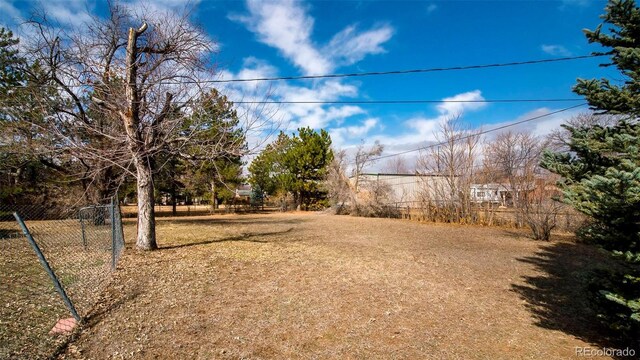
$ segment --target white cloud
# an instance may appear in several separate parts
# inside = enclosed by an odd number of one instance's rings
[[[564,8],[570,6],[586,7],[595,2],[592,0],[561,0],[561,8]]]
[[[278,2],[247,0],[247,14],[229,14],[229,19],[239,22],[255,34],[258,41],[277,49],[283,57],[290,61],[305,74],[309,75],[330,73],[340,66],[354,64],[370,54],[377,54],[385,52],[383,45],[393,36],[394,30],[389,24],[379,24],[369,29],[360,30],[354,25],[348,26],[338,33],[325,45],[317,44],[312,40],[314,21],[303,3],[292,0],[286,0]],[[334,144],[338,144],[355,136],[363,136],[378,125],[378,119],[366,119],[359,125],[336,128],[344,124],[346,120],[359,115],[366,115],[365,110],[358,106],[298,103],[274,105],[273,122],[278,124],[281,130],[292,131],[300,127],[323,128],[333,129],[335,135]],[[325,101],[335,101],[345,97],[356,97],[360,93],[357,86],[333,79],[331,80],[320,80],[301,85],[283,82],[265,83],[256,83],[248,82],[227,84],[228,92],[247,100],[247,93],[252,93],[254,99],[259,100],[258,94],[269,94],[269,100],[304,101],[320,102]],[[243,69],[235,74],[226,71],[222,71],[223,78],[249,78],[274,76],[276,69],[265,63],[254,59],[245,62]]]
[[[55,26],[62,28],[78,25],[86,24],[92,20],[91,12],[94,10],[94,4],[85,0],[74,0],[58,1],[54,0],[37,2],[33,1],[29,2],[29,6],[21,9],[14,5],[21,1],[0,0],[0,23],[13,28],[19,32],[17,29],[24,20],[34,14],[39,15],[44,13],[49,21]]]
[[[279,50],[281,54],[308,75],[324,74],[331,72],[338,66],[349,65],[361,60],[369,54],[377,54],[385,51],[382,45],[392,37],[394,30],[390,25],[380,25],[364,32],[358,32],[355,25],[349,26],[334,36],[326,46],[319,46],[313,42],[312,37],[314,18],[307,14],[307,9],[299,2],[292,0],[286,0],[278,2],[247,0],[248,15],[230,14],[229,18],[245,25],[248,29],[256,34],[259,41]]]
[[[436,106],[438,115],[434,117],[417,116],[399,122],[406,130],[396,135],[380,135],[369,137],[368,142],[372,142],[376,140],[386,146],[386,151],[390,153],[410,149],[414,149],[436,141],[435,133],[439,125],[444,122],[451,120],[455,116],[463,116],[466,112],[479,110],[485,107],[487,103],[477,102],[463,102],[459,103],[445,102]],[[480,90],[475,90],[444,98],[445,101],[480,101],[484,100]]]
[[[572,56],[572,52],[570,51],[565,47],[561,45],[551,44],[545,44],[541,45],[541,50],[546,53],[550,55],[557,56]]]
[[[375,54],[384,53],[385,49],[381,45],[386,42],[393,36],[394,30],[390,25],[382,25],[367,31],[361,33],[357,33],[356,26],[352,24],[334,36],[330,42],[325,47],[323,53],[327,53],[331,59],[340,65],[349,65],[357,62],[361,60],[369,54]]]
[[[334,121],[340,123],[345,119],[358,114],[363,114],[364,110],[357,106],[332,106],[327,109],[325,105],[316,103],[312,104],[286,104],[280,107],[279,111],[283,119],[291,130],[308,126],[315,129],[324,128],[330,125]],[[331,80],[315,84],[309,87],[290,85],[283,85],[273,90],[279,99],[293,101],[334,101],[342,97],[350,97],[358,95],[358,88],[352,85],[347,85],[335,80]]]
[[[124,5],[133,10],[139,12],[143,17],[145,13],[159,13],[163,14],[165,13],[180,12],[184,10],[196,9],[201,0],[125,0]]]
[[[345,128],[346,133],[352,136],[361,136],[365,135],[372,129],[377,125],[379,120],[376,118],[370,118],[363,121],[361,126],[350,126]]]
[[[326,128],[334,122],[342,124],[344,120],[357,114],[363,114],[364,110],[358,107],[347,106],[325,108],[321,105],[317,104],[292,104],[294,105],[284,106],[280,108],[282,116],[288,123],[288,129],[293,130],[302,127],[310,127],[314,129]]]
[[[10,0],[0,0],[0,23],[11,26],[16,27],[32,14],[32,12],[45,14],[52,26],[56,29],[67,30],[74,27],[79,28],[83,27],[87,24],[93,22],[93,17],[100,17],[95,12],[96,1],[87,0],[59,0],[37,1],[28,1],[29,6],[19,9],[13,5],[21,0],[14,1]],[[195,9],[201,0],[125,0],[116,4],[124,7],[141,18],[153,17],[156,14],[173,13],[177,11]]]
[[[253,57],[250,57],[243,59],[243,65],[240,71],[236,74],[227,73],[223,74],[225,79],[249,79],[273,77],[278,76],[278,70],[266,61]],[[263,83],[255,81],[256,82],[243,82],[238,83],[245,86],[247,85],[252,86]]]
[[[466,111],[472,111],[480,109],[486,106],[486,103],[482,102],[484,99],[480,90],[473,90],[475,91],[466,92],[442,99],[444,101],[436,106],[441,115],[449,117],[450,116],[462,115]],[[454,102],[459,101],[461,102]]]
[[[385,124],[378,120],[375,127],[367,128],[365,146],[371,145],[374,141],[378,141],[385,146],[385,155],[424,147],[437,141],[435,134],[440,124],[458,115],[462,116],[466,113],[479,110],[485,107],[487,103],[477,102],[464,102],[460,103],[446,102],[436,106],[437,115],[432,117],[418,116],[403,120],[396,121],[396,125],[404,130],[397,134],[393,135],[381,133],[370,135],[371,130],[382,129]],[[331,129],[330,133],[335,144],[349,150],[357,145],[363,136],[351,136],[355,131],[348,132],[344,126],[343,128]],[[485,100],[480,90],[475,90],[448,97],[442,99],[446,101],[456,100],[461,101],[480,101]],[[408,153],[408,161],[414,161],[418,153]]]
[[[258,36],[258,40],[281,51],[284,56],[289,59],[297,66],[303,69],[306,74],[319,74],[329,72],[332,68],[328,61],[324,59],[312,43],[310,39],[314,21],[312,17],[308,16],[301,4],[292,0],[278,2],[248,0],[247,5],[249,16],[230,15],[230,19],[243,23],[247,28]]]
[[[355,125],[343,127],[338,127],[330,129],[329,131],[332,141],[334,147],[338,148],[342,148],[347,144],[346,140],[361,139],[367,135],[368,133],[379,125],[379,118],[369,118],[360,122],[360,125]]]
[[[17,7],[14,6],[13,1],[0,0],[0,24],[7,26],[11,26],[16,23],[20,23],[21,16],[20,12]]]
[[[334,101],[344,97],[353,97],[358,95],[358,89],[355,85],[345,84],[336,79],[322,81],[310,82],[305,85],[300,85],[284,82],[237,82],[220,84],[220,90],[232,100],[239,101],[296,101],[300,102],[311,101]],[[263,111],[266,115],[267,129],[276,127],[280,130],[293,131],[300,127],[308,126],[315,129],[326,128],[343,124],[346,119],[359,115],[366,114],[365,110],[358,106],[352,105],[330,105],[315,103],[298,103],[294,104],[269,104],[264,106],[249,104],[239,104],[240,114],[250,117],[256,115],[256,111]],[[278,76],[277,69],[265,61],[251,57],[244,60],[243,68],[235,74],[225,69],[219,73],[221,79],[256,78]],[[270,139],[265,140],[263,134],[256,133],[249,143],[251,148],[254,144],[269,142]]]
[[[486,103],[480,102],[484,100],[480,90],[474,90],[441,99],[444,101],[436,106],[439,115],[433,118],[417,117],[409,119],[404,122],[405,126],[412,130],[397,138],[393,138],[385,139],[389,144],[393,145],[415,143],[434,141],[435,137],[434,133],[440,124],[449,121],[455,117],[459,116],[463,116],[465,112],[478,110],[485,107]],[[466,102],[453,102],[455,101],[468,101]]]
[[[438,7],[436,4],[432,3],[428,5],[426,11],[427,9],[427,13],[430,14],[435,11]]]
[[[382,135],[368,137],[365,146],[372,144],[376,140],[381,142],[385,147],[384,155],[408,151],[412,151],[405,155],[409,164],[414,164],[420,153],[414,150],[431,145],[437,142],[434,134],[443,116],[433,118],[417,117],[404,121],[404,125],[413,130],[402,133],[396,136]],[[546,116],[537,120],[530,121],[486,134],[481,142],[481,147],[488,141],[490,141],[503,131],[525,132],[542,138],[558,128],[570,118],[577,115],[582,110],[576,109]],[[481,126],[483,130],[489,130],[521,121],[547,115],[558,110],[544,107],[530,111],[510,120]],[[376,171],[380,169],[382,164],[374,164],[371,171]],[[354,145],[352,142],[348,148],[352,154]],[[340,139],[345,143],[344,139]]]
[[[354,115],[364,114],[365,112],[361,107],[348,105],[346,106],[334,107],[330,107],[327,116],[332,119],[336,119],[338,124],[338,125],[342,124],[343,120],[349,117],[356,116]]]
[[[92,22],[92,14],[93,8],[91,4],[84,0],[69,0],[67,1],[45,1],[38,3],[42,8],[48,17],[58,23],[61,27],[72,26],[78,26]]]
[[[513,123],[541,116],[545,117],[506,128],[504,131],[525,132],[538,136],[543,137],[560,127],[560,125],[567,122],[567,120],[576,115],[582,110],[577,109],[554,114],[546,117],[545,115],[558,110],[542,107],[528,112],[508,121],[496,123],[487,126],[485,130],[488,130]],[[502,131],[496,131],[486,134],[487,138],[491,139]]]

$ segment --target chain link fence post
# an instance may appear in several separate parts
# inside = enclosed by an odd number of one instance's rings
[[[116,226],[115,205],[115,201],[113,197],[111,199],[110,208],[111,230],[111,237],[112,243],[111,250],[112,256],[111,269],[115,271],[116,265],[116,257],[117,253],[116,242]]]
[[[85,250],[87,249],[87,243],[85,227],[84,220],[82,214],[81,215],[80,211],[78,215],[81,226],[81,230],[82,238],[83,245]]]
[[[120,211],[116,198],[112,198],[109,202],[76,209],[35,204],[19,204],[0,202],[0,359],[32,359],[49,358],[70,338],[75,325],[90,315],[110,281],[124,247],[124,234]]]
[[[40,248],[33,238],[27,226],[17,212],[14,212],[13,215],[20,226],[27,240],[37,255],[39,261],[49,276],[56,290],[60,295],[74,318],[79,322],[82,320],[75,308],[71,300],[64,289],[58,278],[43,254]]]

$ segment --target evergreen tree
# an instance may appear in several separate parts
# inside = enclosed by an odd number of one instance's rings
[[[199,104],[190,121],[185,124],[186,131],[193,131],[189,128],[193,122],[204,128],[200,131],[196,140],[196,145],[187,149],[188,156],[182,162],[181,184],[184,184],[184,190],[196,196],[202,196],[210,199],[213,207],[222,202],[227,202],[232,199],[235,194],[233,188],[242,182],[242,155],[247,149],[245,133],[241,126],[234,104],[226,96],[221,94],[215,89],[211,89],[206,95],[201,98]],[[219,148],[213,155],[208,151],[212,148]],[[200,145],[207,144],[207,148]]]
[[[585,97],[592,109],[601,114],[619,114],[619,121],[610,127],[600,125],[577,127],[563,125],[571,134],[568,152],[559,153],[545,152],[542,163],[543,167],[562,176],[563,199],[581,212],[590,216],[593,222],[578,233],[582,238],[600,245],[621,260],[622,273],[612,271],[594,282],[598,303],[602,305],[601,314],[612,328],[619,330],[633,341],[638,341],[640,325],[640,128],[638,120],[640,113],[640,10],[632,0],[613,0],[607,5],[603,23],[593,31],[585,30],[587,39],[608,48],[612,63],[604,66],[616,66],[626,80],[620,84],[613,84],[607,79],[578,79],[573,91]]]
[[[325,179],[329,165],[333,159],[333,153],[331,149],[331,140],[329,134],[322,128],[319,133],[307,127],[298,129],[298,135],[294,135],[291,140],[292,144],[290,148],[285,154],[283,160],[285,166],[291,175],[291,188],[294,194],[294,199],[297,206],[301,206],[308,210],[311,204],[327,197],[320,190],[320,182]]]
[[[13,34],[10,30],[0,27],[0,95],[2,99],[6,99],[15,86],[21,85],[24,78],[23,66],[25,65],[26,61],[19,54],[17,47],[19,43],[19,39],[13,37]]]
[[[290,150],[293,144],[292,138],[281,131],[276,140],[265,147],[251,163],[249,167],[250,176],[249,181],[252,187],[262,189],[263,193],[272,196],[282,196],[285,203],[288,194],[294,192],[292,174],[286,166],[284,160],[285,156]]]
[[[78,164],[61,158],[56,151],[42,151],[51,148],[50,144],[55,144],[57,140],[52,134],[43,134],[41,126],[50,109],[39,106],[39,100],[46,97],[54,103],[62,101],[47,84],[37,80],[44,72],[37,62],[30,65],[18,49],[19,41],[10,30],[0,27],[0,202],[38,204],[51,208],[55,205],[52,200],[56,197],[58,203],[68,200],[71,196],[69,174],[74,171],[78,171]],[[29,118],[29,122],[23,121]]]
[[[298,133],[290,137],[281,132],[276,141],[265,148],[252,162],[249,168],[251,174],[249,181],[254,187],[258,187],[270,195],[283,192],[292,194],[296,205],[308,209],[314,204],[327,197],[320,187],[321,182],[326,176],[329,165],[333,159],[333,153],[331,149],[331,140],[329,134],[324,130],[317,132],[309,128],[299,128]]]

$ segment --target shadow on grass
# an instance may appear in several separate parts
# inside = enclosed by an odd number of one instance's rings
[[[6,240],[14,239],[23,235],[21,231],[20,230],[8,229],[0,229],[0,240],[8,239]]]
[[[563,241],[551,243],[543,246],[535,255],[517,259],[519,261],[534,265],[539,274],[534,276],[523,276],[524,284],[512,284],[512,291],[518,293],[522,299],[526,301],[526,306],[535,318],[537,326],[547,329],[560,331],[578,338],[597,347],[615,347],[617,342],[610,332],[598,322],[597,315],[589,301],[590,294],[588,290],[589,274],[596,269],[610,263],[608,256],[589,246],[577,243]]]
[[[208,217],[184,219],[178,218],[157,218],[157,224],[169,223],[177,225],[190,225],[194,226],[209,225],[246,225],[267,224],[271,224],[275,225],[280,224],[299,224],[307,221],[306,219],[296,218],[280,218],[266,217],[245,216],[241,217],[232,217],[228,218],[222,217]]]
[[[84,320],[83,327],[91,327],[98,323],[106,316],[114,310],[120,307],[126,303],[134,300],[141,294],[141,290],[136,288],[132,290],[133,291],[116,293],[118,295],[109,294],[112,296],[108,298],[104,297],[100,299],[95,307],[90,312]]]
[[[292,232],[295,228],[290,228],[284,231],[266,232],[246,233],[242,233],[241,235],[217,239],[185,243],[173,245],[161,246],[158,250],[166,250],[182,248],[195,246],[204,245],[215,243],[230,242],[243,242],[264,243],[268,243],[271,241],[262,239],[266,237],[275,236],[286,234]]]
[[[123,292],[118,292],[119,295],[107,297],[105,292],[100,299],[87,316],[83,318],[82,324],[68,337],[58,347],[51,355],[48,359],[66,358],[64,356],[60,357],[68,350],[69,345],[78,340],[85,330],[95,326],[99,323],[113,311],[128,302],[135,300],[141,293],[140,289],[135,289],[132,291],[127,293]]]
[[[176,217],[186,217],[207,216],[218,215],[216,216],[235,215],[242,216],[261,215],[282,213],[279,209],[250,209],[241,209],[233,210],[217,209],[214,211],[203,209],[199,209],[186,211],[182,208],[174,213],[170,210],[156,210],[155,215],[157,219],[169,217],[175,218]],[[131,219],[137,217],[137,212],[127,212],[123,213],[123,218]]]

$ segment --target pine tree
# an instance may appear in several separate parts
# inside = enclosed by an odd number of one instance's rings
[[[256,158],[254,158],[249,167],[250,176],[249,181],[252,186],[262,189],[267,195],[275,195],[278,193],[285,193],[293,190],[291,184],[291,176],[287,169],[284,168],[283,159],[284,156],[290,148],[292,143],[290,137],[283,132],[280,132],[276,140],[266,146]]]
[[[333,153],[331,149],[331,140],[328,132],[323,129],[317,132],[307,127],[298,129],[298,135],[294,135],[291,140],[292,144],[290,148],[285,154],[283,160],[284,165],[292,176],[292,188],[296,202],[296,205],[308,210],[311,204],[327,196],[320,193],[320,182],[325,178],[327,171],[329,165],[333,159]]]
[[[592,286],[596,292],[597,303],[602,306],[601,315],[612,328],[619,330],[633,342],[638,341],[640,325],[640,128],[638,120],[640,113],[640,10],[633,0],[612,0],[608,4],[602,17],[605,22],[592,31],[584,30],[589,43],[598,43],[607,49],[612,62],[603,66],[615,66],[626,80],[620,84],[613,84],[607,79],[578,79],[573,92],[585,97],[593,111],[600,114],[615,114],[619,116],[618,123],[607,127],[599,126],[575,127],[563,125],[571,134],[568,153],[545,152],[542,163],[543,167],[562,176],[563,200],[592,219],[592,224],[582,229],[578,234],[584,239],[596,244],[609,251],[620,260],[622,272],[609,271],[606,276],[595,280]]]
[[[324,130],[317,132],[307,127],[298,129],[298,133],[290,137],[282,132],[274,143],[268,145],[253,161],[249,168],[251,175],[249,180],[252,185],[264,190],[268,194],[272,195],[279,192],[292,193],[296,205],[308,209],[313,205],[326,198],[326,193],[321,190],[320,183],[325,178],[330,163],[333,159],[333,153],[331,149],[331,140],[329,134]]]
[[[36,77],[44,73],[38,63],[29,63],[20,51],[18,38],[15,38],[11,30],[0,27],[0,202],[38,204],[53,210],[55,202],[59,203],[70,196],[79,196],[69,189],[70,182],[67,174],[73,171],[73,164],[62,158],[57,151],[46,152],[41,150],[45,145],[56,144],[56,137],[43,133],[41,126],[51,110],[38,105],[39,100],[46,97],[53,103],[61,101],[45,83],[37,81]]]
[[[194,146],[187,147],[186,151],[188,160],[181,159],[182,175],[186,189],[196,195],[209,197],[214,209],[221,202],[229,202],[235,195],[233,189],[242,182],[242,156],[247,149],[245,130],[241,126],[239,118],[234,103],[216,89],[212,89],[202,97],[192,116],[192,120],[184,124],[187,130],[193,122],[204,128],[197,137]],[[212,155],[208,150],[212,148],[218,148]],[[209,149],[199,145],[207,144]]]

